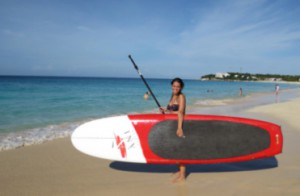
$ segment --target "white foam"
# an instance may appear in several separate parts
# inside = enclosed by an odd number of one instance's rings
[[[200,100],[195,102],[195,105],[202,106],[219,106],[226,105],[232,100],[228,99],[217,100],[213,99],[207,99],[205,100]]]
[[[62,138],[69,137],[76,127],[85,122],[81,121],[77,121],[79,122],[65,123],[57,125],[52,125],[40,128],[37,128],[20,132],[8,133],[7,134],[3,133],[0,136],[0,151],[19,148],[21,147],[28,146],[36,144],[40,144],[49,141],[59,138]]]

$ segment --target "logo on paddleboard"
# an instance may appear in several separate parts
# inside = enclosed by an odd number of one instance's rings
[[[123,135],[118,135],[114,133],[115,140],[112,145],[112,149],[113,148],[116,146],[120,151],[122,158],[126,158],[127,156],[127,149],[129,149],[133,147],[134,145],[134,140],[133,142],[132,137],[130,131],[127,131],[122,134]],[[115,143],[116,145],[113,144]]]

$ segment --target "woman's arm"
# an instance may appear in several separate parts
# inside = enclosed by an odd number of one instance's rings
[[[177,132],[176,132],[179,138],[180,137],[184,137],[183,130],[183,124],[185,112],[186,104],[186,102],[184,94],[181,94],[179,97],[179,109],[177,113],[178,113],[178,125]]]

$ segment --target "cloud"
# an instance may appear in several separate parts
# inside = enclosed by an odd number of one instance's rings
[[[223,8],[219,6],[213,11],[197,20],[197,22],[192,28],[184,30],[180,35],[180,37],[177,43],[172,45],[171,50],[174,53],[178,55],[182,55],[189,58],[196,58],[200,56],[205,56],[220,57],[224,56],[231,57],[237,56],[246,58],[248,56],[252,57],[263,56],[267,51],[270,55],[270,52],[289,48],[293,47],[293,40],[299,40],[300,31],[292,32],[289,31],[295,23],[285,24],[284,18],[278,16],[270,13],[276,12],[282,16],[282,13],[277,10],[277,7],[270,9],[271,5],[265,5],[259,9],[257,9],[257,5],[251,7],[247,4],[238,4],[224,6]],[[231,10],[234,8],[239,8],[239,11]]]
[[[83,32],[87,31],[90,32],[93,30],[89,27],[85,26],[77,26],[76,29],[80,31],[85,31]]]
[[[15,37],[24,37],[25,36],[24,33],[11,30],[12,29],[4,29],[3,28],[2,33],[4,36]]]

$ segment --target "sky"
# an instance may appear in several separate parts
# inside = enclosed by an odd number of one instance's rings
[[[139,77],[128,57],[129,53],[140,69],[145,78],[168,78],[179,77],[187,79],[197,79],[204,75],[219,72],[245,72],[250,73],[300,75],[300,1],[296,0],[166,0],[47,0],[0,0],[0,75],[68,76],[115,77]]]

